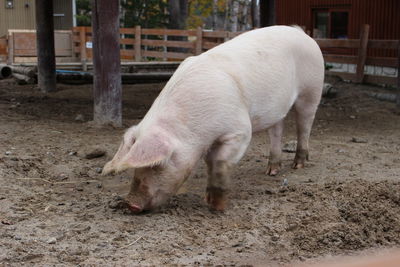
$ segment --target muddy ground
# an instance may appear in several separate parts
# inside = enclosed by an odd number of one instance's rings
[[[214,213],[209,211],[204,201],[206,179],[204,163],[166,206],[157,211],[140,215],[133,215],[117,206],[119,196],[127,193],[130,180],[129,172],[107,178],[99,175],[101,168],[116,150],[124,130],[142,117],[163,85],[136,85],[124,86],[124,129],[117,129],[110,127],[97,128],[90,122],[92,113],[91,86],[59,85],[59,91],[46,95],[39,93],[32,85],[18,86],[11,80],[2,80],[0,87],[0,265],[102,265],[113,266],[176,264],[246,264],[265,265],[290,264],[338,255],[344,255],[400,246],[400,116],[396,113],[394,104],[375,100],[366,95],[367,91],[386,91],[380,87],[363,86],[334,81],[339,91],[337,97],[323,100],[318,112],[312,133],[310,160],[305,169],[293,171],[290,167],[294,154],[284,152],[283,171],[278,177],[266,177],[268,142],[267,133],[256,134],[246,155],[239,163],[234,172],[230,208],[224,213]],[[294,140],[295,132],[293,117],[290,113],[287,120],[284,141]],[[86,159],[85,155],[97,148],[103,149],[108,153],[100,158]]]

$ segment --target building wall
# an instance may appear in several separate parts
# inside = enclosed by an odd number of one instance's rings
[[[54,21],[54,25],[55,29],[60,30],[70,30],[73,24],[72,0],[54,0],[54,15],[55,13]]]
[[[0,0],[0,37],[7,34],[8,29],[35,29],[35,0],[13,0],[14,7],[10,9],[5,8],[6,0]],[[54,26],[56,30],[68,30],[72,28],[73,23],[72,4],[72,0],[54,0],[54,14],[64,14],[64,16],[54,16]]]
[[[14,7],[10,9],[5,8],[6,0],[0,0],[0,37],[7,34],[8,29],[35,29],[35,0],[14,0]]]
[[[302,25],[312,32],[313,22],[312,8],[324,8],[333,7],[349,9],[349,38],[358,38],[362,25],[366,24],[370,24],[370,39],[400,39],[400,0],[295,0],[275,0],[276,10],[276,23],[286,25],[295,24]]]

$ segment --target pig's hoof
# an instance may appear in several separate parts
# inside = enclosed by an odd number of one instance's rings
[[[304,168],[305,164],[305,159],[303,159],[295,158],[293,163],[292,166],[293,169],[299,169]]]
[[[207,188],[207,191],[206,200],[209,205],[211,210],[218,211],[224,211],[226,207],[227,203],[227,195],[225,190],[218,188]]]
[[[293,169],[299,169],[304,168],[304,163],[302,163],[294,162],[292,166]]]
[[[281,168],[281,164],[279,163],[269,163],[268,165],[266,174],[271,176],[275,176],[279,173]]]
[[[309,160],[308,151],[306,150],[298,150],[297,149],[296,154],[292,167],[294,169],[299,169],[304,168],[306,159],[307,160]]]

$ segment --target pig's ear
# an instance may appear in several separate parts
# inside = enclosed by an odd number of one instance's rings
[[[129,168],[136,168],[149,167],[159,165],[169,159],[172,154],[173,150],[172,145],[169,139],[162,135],[151,135],[140,139],[133,145],[127,155],[122,159],[117,171],[122,171]]]
[[[102,173],[102,175],[106,175],[112,173],[118,172],[119,166],[121,162],[122,159],[126,156],[129,151],[131,147],[134,142],[134,140],[129,141],[131,142],[126,142],[123,140],[118,150],[111,161],[107,162],[103,168]]]

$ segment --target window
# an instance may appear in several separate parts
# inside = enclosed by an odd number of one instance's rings
[[[312,11],[314,16],[313,25],[313,36],[316,38],[327,38],[348,39],[348,32],[349,12],[344,10],[326,9],[316,9]]]

